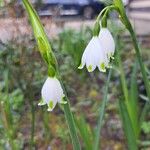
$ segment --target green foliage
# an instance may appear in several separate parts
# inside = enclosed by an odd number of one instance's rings
[[[89,124],[87,123],[86,122],[85,117],[84,116],[80,116],[77,118],[75,118],[75,121],[81,137],[82,137],[83,142],[86,150],[91,150],[92,149],[92,145],[94,138],[94,136],[91,128]]]
[[[97,125],[97,129],[96,129],[94,142],[93,147],[94,150],[98,150],[99,148],[100,143],[99,145],[99,143],[101,130],[102,128],[104,117],[106,111],[106,107],[108,100],[108,92],[109,84],[112,72],[112,70],[110,70],[108,76],[107,80],[105,85],[104,96],[102,103],[102,105],[100,107],[100,111]]]
[[[75,31],[72,29],[66,29],[57,36],[59,37],[54,40],[55,44],[53,46],[55,47],[53,48],[59,51],[60,52],[61,50],[61,54],[68,55],[70,55],[72,58],[73,59],[72,62],[77,69],[77,66],[79,66],[81,58],[81,57],[86,46],[88,42],[92,36],[92,30],[88,27],[84,28],[80,28],[82,29],[79,31]]]
[[[11,106],[14,111],[18,111],[22,109],[24,96],[23,95],[22,91],[19,89],[17,89],[15,90],[10,93],[9,92],[9,96],[5,93],[1,92],[2,101],[5,103],[6,101],[10,101],[9,102]],[[9,97],[9,99],[6,98]]]
[[[67,126],[61,126],[61,129],[58,125],[58,129],[57,127],[56,132],[57,136],[63,140],[63,143],[67,143],[70,142],[69,135],[69,129],[68,131],[65,127]]]
[[[106,80],[105,74],[103,75],[99,73],[87,74],[80,72],[77,68],[80,63],[81,56],[86,46],[92,35],[92,31],[89,27],[85,28],[82,27],[78,32],[72,29],[66,29],[59,34],[57,38],[51,40],[52,46],[58,59],[59,67],[64,80],[63,82],[67,84],[68,95],[71,97],[72,109],[75,113],[83,107],[84,115],[76,117],[76,123],[81,138],[83,142],[83,148],[88,149],[92,149],[93,142],[95,143],[91,127],[97,127],[95,124],[95,118],[100,117],[97,131],[97,143],[99,144],[100,133],[103,123],[104,113],[112,118],[117,115],[116,109],[106,111],[112,103],[116,105],[115,99],[120,95],[126,97],[127,101],[120,101],[120,113],[122,118],[129,149],[133,150],[137,148],[136,139],[140,140],[140,127],[139,116],[141,113],[142,108],[139,99],[140,94],[138,90],[137,79],[137,64],[132,66],[133,57],[129,51],[124,50],[128,45],[117,40],[116,43],[117,46],[121,44],[121,47],[117,47],[117,49],[124,49],[120,52],[124,59],[119,59],[122,63],[121,69],[117,66],[113,65],[112,71],[115,70],[112,75],[112,80],[108,82],[110,89],[110,95],[108,95],[108,91],[105,89],[105,99],[101,102],[100,113],[97,110],[100,103],[99,100],[102,99],[101,90]],[[60,126],[58,126],[60,122],[57,120],[53,123],[54,118],[62,118],[61,114],[62,112],[57,110],[54,114],[57,114],[52,118],[43,109],[42,113],[36,106],[38,102],[34,101],[40,99],[40,92],[42,84],[47,73],[47,71],[42,62],[37,50],[34,40],[27,37],[22,37],[22,38],[6,43],[1,43],[0,48],[0,91],[1,111],[5,112],[5,116],[0,112],[0,149],[8,148],[7,145],[11,146],[12,144],[21,146],[17,149],[23,149],[24,141],[28,149],[29,141],[22,134],[21,128],[26,129],[30,123],[29,123],[32,117],[32,133],[31,137],[33,141],[33,147],[35,143],[37,147],[42,145],[43,147],[52,144],[57,138],[61,139],[64,149],[67,149],[66,145],[70,142],[68,134],[69,130],[65,130],[66,126],[63,126],[64,120],[62,121]],[[120,35],[123,33],[121,28],[110,22],[109,25],[114,33]],[[149,122],[142,122],[142,130],[144,133],[149,135]],[[83,101],[90,95],[91,90],[97,92],[98,97]],[[118,79],[122,75],[127,85],[120,85]],[[4,118],[8,118],[8,124],[14,124],[16,125],[7,127],[3,122]],[[29,121],[25,125],[21,124],[25,117],[29,117]],[[8,89],[6,92],[6,72],[8,71]],[[39,39],[40,43],[39,45],[40,49],[45,48],[43,41]],[[88,124],[84,116],[86,113],[88,120],[92,119],[92,123]],[[53,135],[52,130],[57,126],[56,135]],[[34,133],[34,127],[41,133]],[[104,127],[104,135],[108,129]],[[110,103],[107,103],[107,96],[110,100]],[[98,94],[97,90],[100,86],[100,91]],[[41,125],[41,117],[42,119],[44,125]],[[36,139],[34,142],[34,134],[36,134]],[[146,141],[148,135],[143,139]],[[129,68],[133,66],[133,70]],[[126,88],[122,90],[120,87]],[[32,112],[28,111],[32,108]],[[48,131],[50,127],[52,131]],[[10,134],[12,130],[14,134]],[[26,136],[30,136],[28,132]],[[106,109],[106,103],[108,106]],[[20,115],[22,115],[22,121]],[[142,142],[147,144],[148,142]],[[106,143],[102,143],[103,146]],[[116,131],[117,134],[121,135]],[[42,137],[42,142],[40,137]]]
[[[21,114],[24,113],[24,110],[27,109],[33,100],[39,99],[39,91],[44,78],[44,73],[46,69],[42,68],[42,64],[40,60],[40,58],[36,50],[35,51],[36,47],[33,46],[33,42],[29,41],[28,37],[22,37],[22,39],[8,42],[7,44],[1,43],[0,58],[0,91],[1,91],[0,95],[1,107],[4,115],[2,115],[2,122],[3,126],[2,130],[6,131],[2,133],[3,139],[7,142],[3,142],[2,141],[4,148],[8,141],[11,145],[17,145],[17,144],[14,143],[22,143],[18,145],[23,146],[23,138],[18,138],[18,136],[23,135],[19,132],[17,132],[21,118]],[[9,134],[10,130],[12,130],[14,134]],[[30,47],[27,48],[26,45],[29,45],[30,42]],[[7,126],[7,124],[13,125],[15,126]],[[34,58],[37,61],[33,61]],[[20,149],[15,146],[15,148]],[[23,106],[26,104],[26,107]],[[8,118],[8,120],[6,119],[4,118]],[[3,135],[7,135],[6,137]],[[35,70],[32,69],[34,68]],[[15,140],[10,140],[13,139]]]
[[[0,142],[3,146],[4,148],[8,143],[9,150],[10,148],[13,150],[22,148],[22,146],[21,144],[17,145],[17,143],[21,143],[22,141],[16,138],[16,129],[18,124],[17,123],[19,119],[19,114],[17,114],[18,109],[19,111],[18,107],[21,109],[22,104],[23,100],[23,95],[21,91],[17,90],[13,91],[14,92],[9,93],[8,73],[9,72],[5,72],[5,82],[4,86],[0,91],[0,106],[1,118],[1,122],[2,128],[0,128],[1,136],[0,136],[2,139]]]
[[[4,5],[4,1],[2,0],[0,0],[0,7],[3,7]]]
[[[118,44],[116,44],[117,46],[117,51],[116,55],[118,68],[120,73],[120,82],[122,90],[123,97],[122,99],[124,102],[124,106],[127,111],[129,118],[123,118],[123,117],[121,118],[126,120],[123,120],[123,126],[128,125],[127,121],[126,123],[124,122],[130,119],[131,122],[129,124],[131,123],[131,125],[130,129],[129,129],[126,127],[124,127],[124,131],[128,142],[128,146],[129,148],[131,144],[130,141],[131,141],[133,137],[131,137],[129,133],[125,133],[130,131],[127,130],[132,130],[133,130],[134,136],[137,139],[134,139],[134,141],[138,140],[140,136],[140,130],[139,107],[139,94],[137,82],[137,74],[138,66],[137,61],[131,66],[132,68],[131,72],[131,76],[128,77],[130,78],[126,78],[126,72],[128,72],[124,70],[124,66],[123,65],[124,63],[122,57],[125,54],[118,49],[122,49],[124,46],[120,39],[118,38],[116,38]],[[128,117],[127,115],[125,115],[123,116]],[[121,114],[122,117],[123,114]],[[134,61],[133,59],[132,62]]]
[[[133,71],[132,71],[130,84],[129,95],[129,99],[127,103],[127,107],[128,109],[129,115],[131,119],[132,124],[134,131],[135,134],[137,139],[139,138],[140,127],[139,114],[139,110],[138,95],[139,97],[138,93],[137,80],[137,69],[138,67],[137,62],[136,62],[133,67]]]
[[[144,121],[141,126],[142,129],[145,134],[150,134],[150,121],[146,122]]]
[[[79,150],[81,149],[80,144],[76,130],[76,126],[75,125],[73,116],[71,111],[70,108],[69,100],[67,96],[66,90],[63,85],[63,83],[61,80],[61,76],[60,76],[58,68],[57,63],[55,56],[52,51],[51,46],[44,30],[41,22],[38,16],[31,3],[27,0],[23,0],[23,3],[27,12],[29,16],[29,19],[31,23],[35,38],[37,40],[39,49],[41,54],[41,55],[47,64],[48,70],[48,74],[50,77],[54,77],[55,75],[58,79],[59,78],[65,96],[64,99],[67,102],[65,103],[67,104],[63,105],[65,117],[66,120],[70,131],[70,135],[72,140],[73,148],[75,150]],[[33,142],[34,125],[34,121],[32,121],[32,133],[31,137],[32,139],[31,143],[33,143],[32,140]],[[32,112],[34,112],[33,105],[32,103]],[[32,118],[34,118],[34,114],[32,114]]]
[[[127,139],[128,147],[129,150],[138,150],[137,143],[134,131],[133,129],[131,120],[126,106],[123,100],[121,99],[119,102],[119,107],[120,113],[122,120],[122,124],[124,128],[125,134]]]
[[[40,60],[41,59],[38,53],[38,51],[36,51],[36,47],[33,46],[34,42],[29,39],[27,38],[29,37],[20,37],[20,40],[12,41],[8,42],[7,44],[1,43],[2,47],[0,53],[0,80],[2,84],[1,84],[3,87],[4,83],[4,72],[9,71],[8,77],[9,87],[9,91],[13,91],[13,90],[18,88],[22,91],[24,92],[25,98],[29,98],[29,91],[30,93],[32,92],[34,96],[39,91],[40,87],[42,84],[45,72],[46,72],[46,68],[45,68]],[[35,89],[31,91],[30,91],[29,87]],[[31,45],[28,47],[26,47],[26,45]],[[34,58],[37,61],[33,61]],[[35,68],[35,70],[32,69]]]

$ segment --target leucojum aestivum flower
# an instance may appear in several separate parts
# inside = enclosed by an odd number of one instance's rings
[[[37,105],[41,106],[47,104],[48,106],[48,111],[52,111],[56,105],[57,103],[61,103],[65,104],[66,102],[63,101],[64,96],[65,96],[63,92],[63,90],[59,81],[56,77],[48,77],[45,82],[42,88],[41,93],[42,97],[42,101]]]
[[[77,68],[81,69],[86,65],[87,70],[90,72],[94,71],[97,66],[100,72],[106,72],[106,69],[109,68],[110,68],[110,62],[113,57],[115,50],[115,43],[113,38],[112,35],[107,27],[102,25],[100,27],[100,21],[97,21],[95,24],[93,36],[92,38],[85,49],[85,50],[82,57],[80,66]]]
[[[64,96],[65,98],[64,92],[60,83],[58,75],[57,66],[57,62],[55,57],[51,49],[51,47],[48,40],[43,28],[39,22],[38,16],[36,15],[34,9],[29,5],[28,1],[23,1],[27,9],[29,9],[29,14],[31,23],[33,27],[34,32],[38,45],[40,52],[43,58],[47,65],[48,69],[48,76],[43,86],[41,91],[41,95],[42,99],[38,105],[41,106],[47,104],[48,108],[47,110],[50,111],[52,111],[56,105],[57,103],[66,104],[67,102],[68,101],[64,101]],[[36,22],[34,18],[38,19],[36,20]]]

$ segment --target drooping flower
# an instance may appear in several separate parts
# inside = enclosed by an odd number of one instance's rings
[[[41,106],[47,104],[48,106],[48,111],[52,111],[58,102],[59,103],[67,103],[63,101],[64,96],[63,91],[63,90],[59,81],[56,77],[48,77],[43,86],[41,92],[42,97],[42,101],[37,105]]]
[[[112,59],[115,51],[115,43],[112,35],[108,29],[106,28],[101,28],[99,35],[99,39],[102,45],[103,49],[103,50],[106,54],[109,60],[110,60],[111,57]]]
[[[93,37],[90,41],[85,49],[85,50],[82,57],[80,66],[77,68],[81,69],[86,65],[87,70],[90,72],[94,71],[96,67],[98,67],[100,71],[105,72],[106,70],[107,65],[108,67],[108,60],[107,56],[104,51],[100,41],[98,37],[99,36],[93,36]]]

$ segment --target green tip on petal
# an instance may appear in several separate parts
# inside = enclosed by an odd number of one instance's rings
[[[110,53],[109,56],[112,60],[114,60],[113,53]]]
[[[82,62],[79,67],[78,68],[78,69],[82,69],[83,67]]]
[[[48,107],[47,111],[52,111],[53,109],[53,101],[50,101],[48,105]]]
[[[100,68],[102,72],[106,72],[105,65],[106,64],[102,63],[100,64]]]
[[[109,69],[113,68],[112,65],[109,64],[107,67],[107,68],[111,68]]]
[[[87,68],[89,72],[92,72],[92,65],[89,65],[91,66],[87,66],[89,67]]]
[[[38,106],[42,106],[46,104],[43,99],[38,103]]]
[[[115,57],[111,56],[111,59],[114,60],[114,58]]]
[[[61,102],[60,100],[60,104],[67,104],[67,101],[62,100]]]
[[[62,99],[65,98],[65,94],[63,94]]]
[[[65,95],[63,95],[62,100],[61,98],[60,104],[67,104],[67,101],[64,100]]]

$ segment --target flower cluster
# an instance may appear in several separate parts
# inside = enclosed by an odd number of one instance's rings
[[[110,59],[114,57],[113,56],[115,49],[115,43],[111,34],[107,28],[101,28],[99,35],[93,37],[87,46],[84,52],[82,57],[81,64],[79,67],[79,69],[81,69],[86,65],[87,68],[89,72],[90,72],[94,71],[96,67],[98,67],[100,71],[105,72],[107,67],[109,67]],[[67,102],[63,100],[65,95],[64,96],[63,90],[59,81],[56,77],[48,77],[43,86],[41,92],[42,97],[42,101],[37,105],[41,106],[47,104],[48,106],[48,111],[52,111],[58,102],[63,104],[67,103]]]
[[[98,67],[100,71],[105,72],[107,67],[109,67],[110,59],[114,57],[113,56],[115,49],[115,43],[111,34],[107,28],[101,28],[100,32],[98,36],[93,36],[93,37],[90,41],[85,50],[82,57],[81,64],[79,67],[79,69],[81,69],[86,65],[87,68],[89,72],[90,72],[94,71],[96,67]],[[56,77],[48,77],[43,86],[41,92],[42,97],[42,101],[37,105],[41,106],[47,104],[48,106],[48,111],[52,111],[58,102],[59,103],[63,103],[63,104],[67,103],[67,102],[63,100],[65,95],[64,96],[63,90],[59,81]]]
[[[63,101],[63,99],[65,95],[63,94],[63,90],[59,81],[56,77],[48,77],[43,86],[41,92],[42,97],[42,101],[37,105],[41,106],[47,104],[48,106],[48,111],[52,111],[56,105],[57,103],[61,103],[65,104],[67,102]]]
[[[80,66],[77,68],[81,69],[86,65],[88,71],[90,72],[94,71],[97,66],[101,72],[106,72],[106,68],[109,68],[110,66],[110,61],[111,57],[113,60],[113,57],[115,49],[115,43],[113,38],[110,32],[107,28],[101,28],[98,36],[93,36],[93,37],[90,41],[85,49],[85,50],[82,57]]]

